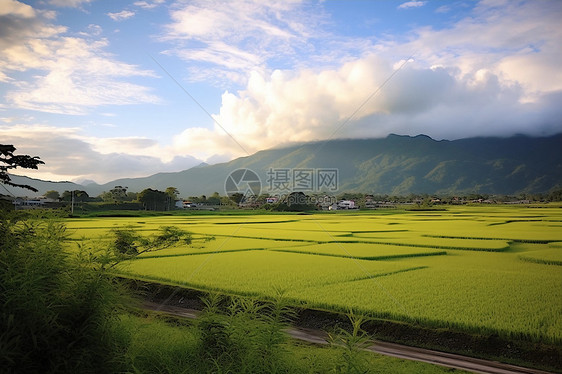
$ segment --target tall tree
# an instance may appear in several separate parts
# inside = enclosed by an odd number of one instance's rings
[[[126,200],[127,196],[127,187],[120,186],[116,186],[108,192],[112,193],[111,194],[115,202],[120,202]]]
[[[90,198],[89,194],[85,191],[81,190],[75,190],[74,193],[74,197],[75,201],[80,202],[87,202]]]
[[[103,191],[99,196],[103,201],[107,203],[114,202],[113,195],[109,192]]]
[[[168,196],[165,192],[151,189],[152,188],[148,188],[138,193],[138,201],[142,203],[146,210],[165,210]]]
[[[127,199],[125,200],[129,201],[133,201],[137,200],[138,193],[136,192],[127,192]]]
[[[85,191],[80,190],[76,190],[70,191],[66,190],[66,192],[65,190],[60,198],[63,201],[70,202],[73,198],[75,202],[85,202],[89,200],[90,198],[87,192]]]
[[[220,205],[221,198],[218,192],[214,192],[207,200],[207,203],[211,205]]]
[[[167,187],[165,191],[165,193],[169,195],[174,198],[177,198],[179,195],[179,190],[175,187]]]
[[[60,198],[63,201],[67,202],[71,201],[72,197],[72,191],[65,190],[62,194]]]
[[[49,199],[57,200],[60,199],[60,194],[59,192],[54,190],[49,190],[51,191],[47,191],[44,196]]]
[[[165,191],[165,193],[167,196],[167,208],[168,210],[172,210],[175,205],[175,201],[178,200],[179,192],[179,190],[175,187],[167,187]]]
[[[12,182],[8,172],[18,167],[30,169],[38,169],[38,165],[45,163],[36,156],[32,157],[28,155],[14,155],[16,148],[12,145],[6,145],[0,144],[0,183],[11,186],[23,188],[36,192],[39,191],[35,188],[28,185],[17,184]]]

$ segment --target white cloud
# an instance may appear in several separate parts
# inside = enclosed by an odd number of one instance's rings
[[[33,8],[27,4],[21,3],[15,0],[0,0],[0,16],[10,15],[13,16],[25,18],[32,18],[36,16],[36,14]]]
[[[96,24],[89,24],[86,30],[88,31],[84,32],[79,32],[78,34],[85,37],[96,37],[102,34],[103,30],[102,27]]]
[[[70,7],[75,8],[79,7],[83,4],[86,4],[91,2],[93,0],[49,0],[49,3],[56,6],[63,7]]]
[[[426,1],[409,1],[404,3],[403,3],[398,6],[398,9],[407,9],[421,7],[425,5],[426,3]]]
[[[120,21],[125,20],[134,16],[135,14],[135,12],[127,10],[123,10],[123,11],[111,13],[111,12],[106,14],[113,20],[116,21]]]
[[[427,66],[438,65],[458,69],[459,76],[472,75],[482,69],[487,69],[497,75],[504,85],[521,85],[525,91],[521,101],[528,101],[541,96],[545,92],[553,92],[562,89],[562,73],[559,68],[559,62],[562,57],[562,30],[559,26],[559,20],[562,15],[562,2],[557,1],[541,2],[503,2],[499,3],[482,1],[478,4],[470,16],[460,20],[451,27],[439,30],[427,27],[414,30],[408,42],[400,44],[393,41],[388,43],[388,48],[406,54],[415,53],[417,61],[425,62]]]
[[[172,22],[165,27],[166,32],[162,39],[175,45],[166,52],[171,55],[175,55],[189,62],[196,61],[206,63],[199,69],[213,72],[212,75],[232,78],[238,82],[247,80],[249,70],[267,70],[267,62],[271,59],[297,60],[297,52],[308,53],[313,45],[307,42],[317,34],[323,16],[321,11],[313,11],[300,1],[266,2],[255,0],[242,0],[225,2],[219,1],[198,1],[186,3],[178,2],[172,5],[170,15]],[[190,71],[194,77],[207,78],[209,73]]]
[[[10,83],[5,96],[6,104],[11,107],[55,113],[76,114],[85,114],[94,107],[102,105],[122,105],[144,103],[156,103],[160,100],[146,87],[127,80],[133,77],[155,77],[154,73],[117,60],[104,50],[109,46],[107,39],[95,39],[102,30],[98,25],[90,25],[87,29],[91,32],[85,37],[73,37],[65,36],[66,28],[51,24],[37,14],[21,23],[0,23],[0,33],[3,37],[0,41],[0,80]],[[12,22],[21,11],[14,7],[12,16],[5,15]],[[19,74],[18,80],[13,79],[11,74]],[[22,77],[21,72],[28,72],[27,76]]]
[[[227,92],[222,96],[222,104],[220,112],[215,118],[220,125],[211,130],[200,128],[187,130],[175,138],[176,147],[190,149],[200,158],[206,158],[216,153],[228,153],[236,155],[245,155],[246,149],[250,153],[285,142],[294,142],[325,139],[335,130],[337,124],[346,120],[392,71],[392,67],[377,56],[373,55],[344,65],[340,69],[317,72],[310,70],[304,70],[298,73],[277,70],[267,77],[257,72],[252,73],[246,89],[235,94]],[[362,112],[361,116],[385,111],[380,101],[373,103]],[[232,140],[229,133],[242,147]]]
[[[217,65],[221,66],[229,70],[241,70],[250,66],[257,67],[262,63],[260,56],[250,52],[245,51],[220,41],[210,43],[206,48],[201,49],[183,50],[176,52],[177,56],[187,61],[207,62],[212,61]]]
[[[66,27],[52,25],[44,22],[52,17],[52,13],[47,11],[37,11],[30,6],[14,0],[0,0],[0,51],[4,48],[14,45],[19,45],[27,38],[39,36],[43,38],[48,38],[66,31]],[[3,74],[0,61],[0,75]]]
[[[157,7],[165,2],[165,0],[154,0],[150,1],[137,1],[133,3],[134,5],[139,7],[143,9],[152,9]]]
[[[6,144],[15,144],[18,154],[27,154],[40,157],[45,163],[37,171],[21,169],[17,170],[16,174],[51,180],[77,180],[92,179],[99,183],[104,183],[117,178],[146,176],[160,172],[184,170],[199,164],[202,161],[189,156],[175,155],[166,160],[162,160],[159,155],[166,153],[165,149],[160,148],[154,140],[136,137],[120,138],[95,138],[82,135],[80,130],[76,128],[63,128],[41,125],[11,125],[0,127],[0,136]]]

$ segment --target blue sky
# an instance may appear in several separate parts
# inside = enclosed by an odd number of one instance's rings
[[[180,171],[204,162],[215,163],[289,143],[337,138],[383,137],[391,133],[414,135],[422,133],[441,140],[474,136],[547,135],[562,131],[562,73],[560,69],[562,37],[562,1],[360,1],[156,0],[130,1],[76,0],[0,1],[0,136],[3,143],[14,144],[20,153],[38,155],[47,163],[38,170],[24,174],[43,179],[105,182],[121,177],[145,176],[162,171]]]

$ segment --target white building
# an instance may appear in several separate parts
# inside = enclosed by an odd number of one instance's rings
[[[19,197],[14,200],[13,203],[16,209],[32,209],[45,207],[46,204],[54,203],[56,201],[53,199],[47,198],[40,196],[42,197],[28,198],[29,197],[21,198]]]
[[[338,202],[337,207],[339,209],[357,209],[356,205],[355,207],[355,202],[352,200],[342,200]]]
[[[196,204],[188,200],[178,200],[177,202],[176,200],[175,206],[178,208],[188,209],[191,208],[196,208],[197,206]]]

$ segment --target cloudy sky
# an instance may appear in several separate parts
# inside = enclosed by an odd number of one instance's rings
[[[120,1],[86,0],[0,0],[0,143],[15,145],[19,153],[38,155],[46,162],[38,172],[20,173],[43,179],[105,182],[120,177],[146,176],[161,171],[180,171],[204,162],[217,163],[286,143],[338,138],[383,137],[391,133],[414,135],[422,133],[441,140],[475,136],[548,135],[562,131],[562,26],[562,1],[502,1],[363,1],[168,0]]]

